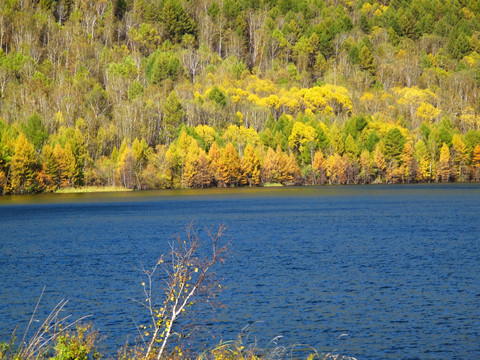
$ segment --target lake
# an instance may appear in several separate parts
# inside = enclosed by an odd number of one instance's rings
[[[437,184],[433,185],[392,185],[243,189],[220,189],[99,194],[73,194],[3,197],[0,202],[0,340],[6,341],[17,324],[21,335],[44,285],[46,289],[40,308],[39,316],[48,312],[60,299],[70,299],[66,309],[76,318],[87,315],[103,337],[102,346],[107,354],[115,355],[117,349],[136,337],[135,322],[144,323],[147,313],[131,299],[141,299],[141,266],[151,267],[162,253],[167,252],[173,234],[183,235],[185,227],[193,221],[203,238],[205,225],[212,227],[224,224],[228,227],[226,239],[231,244],[227,262],[214,268],[224,289],[217,298],[223,307],[199,304],[187,322],[202,326],[190,346],[198,350],[216,345],[219,341],[236,339],[244,328],[248,329],[247,343],[256,343],[262,348],[311,346],[322,352],[332,351],[362,359],[480,359],[480,184]]]

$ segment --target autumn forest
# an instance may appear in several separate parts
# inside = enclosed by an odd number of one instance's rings
[[[131,189],[147,189],[281,185],[302,185],[480,181],[480,0],[359,0],[0,0],[0,194],[53,192],[61,188],[87,186],[119,186]]]

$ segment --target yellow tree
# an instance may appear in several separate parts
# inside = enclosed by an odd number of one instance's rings
[[[196,143],[196,141],[194,141],[188,151],[185,158],[185,162],[183,176],[186,185],[190,187],[197,187],[196,180],[198,168],[198,165],[200,150],[199,146]]]
[[[349,134],[346,139],[345,142],[345,152],[347,156],[351,159],[353,159],[357,158],[358,154],[358,149],[354,139],[351,134]]]
[[[437,96],[429,89],[424,90],[419,88],[416,85],[411,87],[395,88],[392,91],[399,97],[398,104],[405,109],[405,114],[413,120],[424,120],[435,121],[441,112],[432,105],[437,101]]]
[[[444,142],[440,151],[439,166],[439,171],[438,175],[441,182],[448,182],[450,179],[450,151],[448,147]]]
[[[147,187],[161,189],[169,188],[172,187],[172,180],[171,165],[169,162],[169,158],[167,155],[168,150],[165,145],[157,145],[154,153],[149,156],[148,162],[147,166],[142,173],[142,183]]]
[[[190,187],[200,188],[211,187],[214,177],[210,159],[206,152],[197,145],[193,145],[187,155],[185,167],[185,179]]]
[[[324,158],[323,152],[319,149],[315,153],[313,161],[314,175],[315,173],[314,182],[315,184],[319,184],[321,185],[325,184],[326,180],[326,162]]]
[[[278,165],[280,172],[280,180],[283,185],[294,185],[299,183],[301,178],[301,172],[293,154],[288,155],[281,150],[280,146],[277,146],[277,150],[276,153],[278,161]]]
[[[360,155],[360,172],[359,177],[360,181],[366,184],[367,184],[371,181],[372,173],[372,161],[370,153],[367,149],[363,149]]]
[[[74,130],[73,138],[69,139],[68,143],[70,143],[71,149],[75,159],[75,167],[73,179],[73,185],[84,185],[84,172],[87,164],[89,160],[89,155],[87,149],[85,137],[79,127]],[[77,126],[82,123],[83,119],[78,119]]]
[[[377,181],[381,182],[384,178],[386,174],[387,166],[386,162],[385,157],[381,149],[381,142],[379,142],[375,148],[373,160],[374,160],[374,163],[377,174]]]
[[[226,146],[224,151],[223,158],[225,166],[224,171],[223,178],[225,182],[226,186],[236,185],[240,182],[241,178],[241,166],[240,159],[238,155],[236,150],[230,141]]]
[[[43,147],[42,152],[42,157],[43,167],[45,174],[44,182],[45,184],[45,191],[50,192],[54,191],[58,188],[59,180],[59,167],[56,159],[54,154],[54,150],[52,146],[47,144]]]
[[[189,152],[191,147],[198,146],[198,144],[194,138],[189,135],[184,131],[182,131],[179,136],[177,140],[172,143],[169,147],[167,151],[167,155],[170,161],[172,168],[172,173],[175,179],[179,178],[180,184],[182,188],[186,187],[185,177],[184,174],[187,155]]]
[[[263,184],[270,183],[276,183],[280,182],[280,173],[278,167],[278,162],[277,155],[273,149],[269,147],[265,156],[264,156],[262,169],[261,176]]]
[[[344,166],[346,179],[345,178],[345,183],[347,184],[356,183],[356,181],[358,173],[358,164],[355,158],[350,157],[345,154],[342,157],[342,161]]]
[[[306,107],[313,112],[319,112],[325,115],[329,115],[333,114],[338,115],[344,115],[349,113],[353,107],[350,95],[347,89],[341,86],[327,84],[321,87],[317,86],[306,89],[302,89],[301,94]]]
[[[415,179],[416,175],[416,163],[414,157],[414,149],[408,141],[405,145],[401,155],[401,165],[399,169],[402,181],[409,183]]]
[[[135,159],[130,148],[128,146],[123,152],[119,154],[119,159],[117,168],[116,172],[116,176],[117,182],[121,184],[126,188],[130,189],[134,188],[137,183],[138,187],[138,179],[135,172]]]
[[[455,175],[457,179],[461,181],[465,180],[466,175],[465,170],[469,161],[469,156],[467,148],[461,138],[458,134],[454,134],[452,138],[452,155],[455,166]]]
[[[480,178],[480,144],[477,144],[474,149],[472,157],[472,168],[474,175],[474,179],[479,182]]]
[[[418,164],[417,180],[422,181],[431,181],[433,172],[433,165],[427,149],[426,145],[423,140],[419,140],[415,145],[415,157]]]
[[[65,148],[62,148],[60,144],[56,144],[54,151],[54,155],[58,164],[60,187],[69,187],[75,185],[75,176],[77,165],[75,156],[71,147],[70,142],[65,143]]]
[[[248,143],[246,147],[245,146],[244,156],[241,162],[242,170],[242,183],[244,184],[248,183],[249,186],[255,185],[259,185],[260,181],[260,162],[258,158],[252,145]]]
[[[327,158],[327,175],[329,179],[329,183],[334,184],[345,184],[347,181],[346,167],[343,158],[337,152]]]
[[[216,132],[215,132],[214,128],[211,127],[207,125],[197,125],[195,128],[196,133],[203,139],[208,149],[212,145],[215,140],[215,136]]]
[[[438,118],[441,112],[441,111],[429,103],[421,102],[415,113],[416,116],[422,121],[435,122]]]
[[[211,164],[211,161],[209,157],[203,149],[201,149],[198,157],[197,166],[197,171],[195,179],[195,185],[203,188],[212,186],[214,180],[214,176]]]
[[[7,178],[4,171],[2,170],[0,170],[0,193],[4,196],[7,190]]]
[[[36,163],[34,146],[30,144],[24,135],[20,133],[15,144],[14,153],[11,160],[11,183],[10,185],[12,192],[21,194],[26,193],[32,193],[35,189],[35,171]]]
[[[131,150],[133,156],[135,160],[135,170],[139,175],[142,171],[144,166],[146,166],[147,160],[148,160],[149,150],[148,146],[146,142],[143,138],[140,142],[136,137],[132,144]]]
[[[222,154],[219,149],[215,140],[210,147],[208,155],[211,160],[211,164],[214,180],[216,186],[225,186],[225,182],[224,175],[226,172],[226,165],[223,158]]]
[[[288,143],[291,149],[298,153],[302,153],[306,150],[308,150],[310,157],[309,161],[305,161],[305,163],[312,163],[314,156],[314,148],[317,135],[315,130],[312,126],[303,124],[304,123],[296,121],[294,124],[290,135],[288,139]]]
[[[245,148],[246,144],[250,144],[256,146],[260,144],[260,138],[257,132],[252,128],[247,128],[243,125],[239,126],[234,125],[230,125],[224,133],[223,137],[227,142],[231,142],[237,149],[239,154],[242,155]]]
[[[68,184],[68,179],[66,175],[67,160],[65,157],[65,153],[63,147],[59,144],[57,143],[54,148],[53,153],[54,158],[57,165],[56,167],[57,169],[57,176],[55,177],[57,180],[57,186],[60,187],[66,187]]]
[[[340,130],[335,123],[331,128],[329,134],[329,139],[334,149],[339,155],[343,155],[345,151],[345,145]]]

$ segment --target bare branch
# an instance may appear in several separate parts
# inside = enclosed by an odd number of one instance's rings
[[[202,245],[197,233],[191,223],[186,229],[186,236],[183,240],[179,235],[170,243],[169,262],[165,263],[162,256],[151,270],[141,269],[147,280],[142,283],[145,300],[138,302],[148,309],[151,323],[152,333],[144,332],[151,337],[144,355],[145,360],[154,357],[159,360],[163,357],[172,335],[183,336],[182,332],[178,328],[177,323],[179,318],[186,313],[186,309],[195,302],[195,296],[201,293],[211,294],[215,292],[212,279],[211,268],[217,262],[223,262],[222,254],[226,252],[227,246],[219,247],[218,243],[226,228],[222,224],[216,233],[205,227],[211,248],[210,255],[201,256],[196,254]],[[164,295],[163,301],[159,302],[154,301],[154,281],[158,274],[163,285],[160,290]],[[156,273],[159,268],[163,271]]]

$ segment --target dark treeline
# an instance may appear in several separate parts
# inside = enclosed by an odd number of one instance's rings
[[[246,0],[57,0],[0,0],[0,193],[34,193],[81,185],[114,185],[141,189],[154,188],[264,185],[268,183],[297,184],[458,181],[480,181],[480,1],[398,0],[394,1]]]

